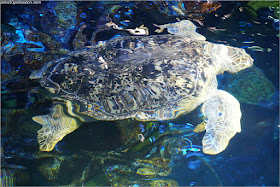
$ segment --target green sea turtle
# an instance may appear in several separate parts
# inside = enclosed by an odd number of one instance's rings
[[[42,125],[42,129],[38,130],[38,140],[41,151],[51,151],[63,137],[78,128],[81,123],[98,120],[120,120],[128,118],[134,118],[141,121],[171,120],[184,113],[188,113],[203,104],[202,111],[206,118],[206,133],[202,141],[204,154],[218,154],[226,148],[230,140],[236,133],[241,131],[240,122],[241,114],[239,102],[230,94],[222,90],[218,90],[216,75],[227,71],[234,73],[253,65],[253,59],[243,49],[205,41],[205,37],[196,32],[196,26],[190,21],[184,20],[180,22],[158,26],[160,31],[166,28],[173,34],[145,36],[133,36],[117,37],[108,41],[105,45],[93,47],[89,49],[72,52],[67,56],[48,63],[41,70],[33,72],[30,76],[31,79],[39,79],[42,87],[48,89],[53,100],[63,101],[66,105],[56,104],[51,114],[33,117],[34,121]]]
[[[248,104],[264,106],[270,108],[275,107],[279,102],[279,94],[273,84],[264,74],[260,69],[255,66],[253,66],[234,74],[225,74],[221,78],[221,82],[224,82],[224,85],[221,85],[222,89],[230,93],[237,98],[240,103],[244,103]]]

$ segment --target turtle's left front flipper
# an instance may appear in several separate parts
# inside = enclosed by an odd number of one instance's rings
[[[47,115],[35,116],[32,119],[36,122],[42,125],[42,128],[38,131],[38,135],[37,138],[40,145],[40,150],[43,151],[52,151],[56,144],[63,139],[63,137],[77,129],[81,124],[82,122],[78,119],[74,117],[65,115],[63,111],[63,107],[59,104],[57,104],[54,108],[52,113]]]
[[[226,149],[230,140],[237,132],[241,132],[241,127],[240,122],[241,116],[240,105],[237,99],[228,93],[222,90],[217,90],[217,94],[215,94],[207,101],[203,104],[202,108],[202,112],[206,117],[205,121],[205,125],[206,133],[203,138],[202,142],[203,148],[203,152],[207,154],[217,154],[221,152]]]

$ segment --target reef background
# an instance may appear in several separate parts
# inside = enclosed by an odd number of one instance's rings
[[[43,1],[39,4],[13,5],[1,4],[1,186],[26,185],[85,185],[89,186],[100,185],[109,185],[190,186],[215,186],[219,185],[242,186],[279,186],[279,17],[279,1],[226,2],[160,1],[139,2],[73,1],[48,2]],[[227,73],[218,76],[219,88],[229,91],[240,101],[242,114],[242,132],[235,135],[226,150],[217,155],[205,155],[200,150],[203,133],[193,133],[193,127],[202,122],[199,108],[189,114],[169,122],[141,122],[130,120],[107,122],[86,123],[63,139],[52,152],[40,152],[36,136],[40,126],[32,120],[32,116],[46,114],[51,106],[51,101],[37,93],[38,83],[28,78],[32,71],[40,69],[47,62],[61,57],[74,50],[79,50],[117,36],[132,35],[128,32],[114,29],[107,23],[114,23],[123,29],[133,29],[142,25],[149,29],[149,35],[155,35],[155,24],[160,25],[184,19],[189,19],[197,25],[197,32],[205,36],[208,41],[244,48],[254,59],[254,68],[232,75]],[[143,133],[147,139],[143,142],[139,141],[138,133]],[[191,143],[194,149],[190,150]]]

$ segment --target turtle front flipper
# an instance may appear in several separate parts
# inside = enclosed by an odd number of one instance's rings
[[[164,32],[162,31],[167,28],[167,31],[172,34],[176,35],[180,35],[186,37],[186,38],[190,38],[194,40],[206,40],[206,38],[202,35],[197,32],[196,31],[197,27],[191,21],[187,20],[183,20],[178,22],[161,25],[157,25],[155,24],[153,25],[160,28],[154,31],[158,33]]]
[[[240,105],[237,99],[228,93],[222,90],[218,90],[215,95],[205,102],[202,107],[202,112],[206,117],[205,121],[205,125],[206,133],[203,138],[202,142],[203,148],[203,152],[207,154],[217,154],[221,152],[226,149],[230,140],[237,132],[241,132],[241,127],[240,122],[241,116]]]
[[[80,120],[74,117],[70,116],[66,116],[63,111],[63,107],[59,104],[57,104],[54,108],[52,113],[47,115],[35,116],[32,119],[36,122],[42,125],[42,128],[38,131],[38,135],[37,138],[40,145],[40,150],[43,151],[52,151],[56,144],[63,139],[63,137],[77,129],[80,126],[81,122]]]

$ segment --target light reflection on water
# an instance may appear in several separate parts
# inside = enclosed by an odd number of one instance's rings
[[[255,59],[254,65],[263,70],[264,74],[272,83],[274,87],[279,88],[279,66],[278,62],[279,58],[279,46],[278,42],[279,38],[279,19],[275,18],[270,15],[263,18],[254,18],[247,14],[243,4],[236,3],[233,9],[226,5],[226,2],[221,2],[222,6],[210,15],[203,14],[205,19],[200,20],[201,15],[197,14],[191,15],[196,18],[195,23],[199,27],[198,31],[206,37],[208,41],[227,44],[233,46],[244,48]],[[269,177],[270,173],[264,173],[258,170],[263,166],[256,158],[239,156],[241,151],[245,155],[249,149],[251,154],[256,153],[259,158],[262,151],[251,145],[254,140],[254,135],[250,135],[250,142],[247,141],[249,136],[250,131],[259,134],[266,133],[270,134],[272,141],[279,140],[279,128],[273,127],[279,123],[279,117],[274,106],[278,105],[279,99],[278,91],[271,100],[259,104],[255,106],[248,104],[241,103],[241,108],[243,112],[242,123],[242,132],[231,141],[231,144],[227,150],[219,155],[229,162],[220,162],[218,157],[213,156],[205,158],[214,169],[220,176],[225,184],[233,185],[238,183],[238,175],[245,175],[244,179],[249,180],[239,185],[278,185],[278,180]],[[148,151],[145,157],[150,158],[159,153],[162,157],[168,153],[180,159],[191,160],[181,167],[187,175],[193,175],[195,180],[189,180],[188,183],[181,183],[178,181],[180,185],[189,185],[191,186],[200,184],[198,176],[196,179],[195,172],[199,173],[200,169],[204,169],[200,159],[192,160],[197,157],[204,157],[197,140],[200,135],[183,137],[180,141],[165,136],[169,129],[182,131],[186,133],[190,133],[193,127],[187,124],[188,119],[182,123],[171,122],[167,125],[158,125],[159,135],[155,134],[147,137],[149,147],[147,146]],[[18,116],[12,112],[6,112],[2,117],[5,126],[2,130],[2,135],[10,137],[11,141],[23,139],[26,151],[35,152],[38,148],[35,143],[36,129],[24,133],[25,136],[33,133],[35,136],[26,138],[22,134],[16,135],[15,129],[20,132],[20,129],[28,129],[27,122],[18,121],[10,119]],[[191,16],[181,9],[186,9],[186,4],[174,3],[170,3],[173,7],[164,8],[164,3],[159,7],[164,16],[169,13],[174,19],[161,16],[147,19],[143,13],[143,19],[146,26],[152,27],[152,22],[166,19],[165,23],[170,22],[174,22],[176,18],[181,19],[188,15],[191,20]],[[121,26],[125,28],[133,25],[140,26],[141,20],[133,21],[137,13],[135,13],[132,4],[126,8],[121,5],[112,6],[109,13],[114,15],[114,20],[119,22]],[[32,42],[28,41],[24,38],[24,33],[18,30],[13,34],[19,36],[17,42],[27,45],[27,51],[40,53],[46,49],[41,41]],[[48,166],[44,166],[40,175],[45,175],[48,181],[52,181],[56,180],[62,163],[55,159],[54,162]],[[19,71],[26,67],[26,65],[17,65],[14,61],[12,67],[7,61],[2,63],[2,73],[8,77],[18,75]],[[1,178],[1,182],[2,186],[11,186],[15,185],[15,172],[11,170],[2,169]],[[84,8],[85,11],[79,12],[79,17],[89,25],[90,18],[92,22],[98,20],[91,11],[92,4],[89,8]],[[71,32],[67,31],[60,27],[61,32],[54,33],[57,40],[62,40],[67,47],[67,37]],[[267,165],[277,165],[277,159],[280,154],[276,152],[271,154],[271,160],[265,160]],[[13,146],[6,146],[10,141],[5,141],[6,150],[6,158],[13,158],[15,154],[13,150]],[[163,141],[157,136],[161,136],[171,141],[161,146],[156,147],[157,141]],[[62,25],[73,29],[73,20],[76,17],[71,17],[71,24],[64,20],[60,20]],[[4,51],[9,51],[18,44],[8,43],[2,47]],[[151,129],[146,129],[144,125],[140,124],[139,131],[144,134]],[[58,146],[53,154],[64,154],[63,145],[61,149]],[[11,24],[20,26],[20,20],[16,19],[11,19]],[[270,141],[269,136],[263,136],[267,139],[263,141],[258,139],[258,145]],[[68,144],[79,147],[78,143],[71,144],[67,138],[61,145]],[[268,151],[277,150],[279,144],[275,143]],[[151,5],[145,4],[152,11],[156,11],[152,1]],[[274,172],[273,176],[277,176],[277,166],[271,166]],[[32,103],[25,103],[28,111],[32,107]],[[256,115],[259,121],[249,124]],[[86,28],[82,34],[88,33],[91,28]],[[37,163],[33,166],[40,170],[40,164]],[[48,13],[43,11],[39,15],[44,19],[43,15]],[[8,119],[13,123],[13,127],[9,127]],[[100,147],[105,146],[104,141],[100,141]],[[274,119],[278,117],[278,123],[274,125]],[[10,99],[9,104],[16,102],[14,99]],[[72,180],[65,181],[62,185],[68,184]],[[228,172],[224,168],[232,169],[232,173]],[[55,30],[46,30],[47,33],[55,32]],[[274,111],[269,114],[265,113],[266,110]],[[244,140],[237,145],[238,139]],[[22,125],[26,125],[26,127],[14,128]],[[91,149],[89,155],[95,155]],[[32,115],[22,112],[21,115]],[[30,10],[26,10],[26,14],[30,14]],[[104,42],[101,41],[98,43],[103,46]],[[13,53],[17,54],[17,49],[14,49]],[[125,173],[125,167],[120,173]],[[124,10],[122,16],[120,9]],[[240,168],[238,164],[245,166]],[[71,142],[78,142],[78,140],[74,140]],[[249,146],[247,150],[243,147]],[[154,15],[151,11],[149,15]],[[49,49],[52,44],[48,44]],[[10,71],[13,67],[15,71]],[[103,125],[101,121],[98,125]],[[100,23],[102,27],[102,20],[97,25]],[[263,120],[266,124],[262,125]],[[221,165],[215,164],[216,161]],[[253,174],[257,177],[252,178]],[[209,184],[206,182],[201,185]],[[70,151],[66,154],[72,154]],[[39,58],[40,61],[45,59]],[[74,4],[71,8],[75,8]],[[99,28],[106,30],[107,28]],[[97,165],[104,161],[100,161]],[[78,36],[83,38],[83,35]],[[114,33],[113,36],[118,35]],[[196,143],[192,144],[194,140]]]

